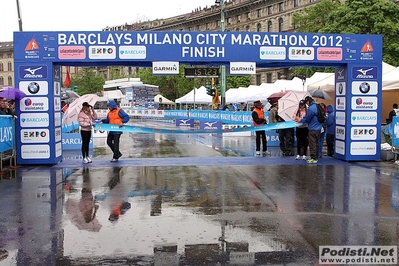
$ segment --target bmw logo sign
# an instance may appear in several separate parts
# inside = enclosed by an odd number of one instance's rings
[[[29,83],[28,87],[28,91],[32,94],[37,94],[39,92],[40,88],[39,84],[35,82],[30,82],[32,83]]]
[[[365,94],[369,92],[370,90],[370,85],[366,82],[362,82],[359,87],[360,92]]]
[[[338,90],[339,94],[342,94],[343,92],[343,87],[342,83],[339,83]]]

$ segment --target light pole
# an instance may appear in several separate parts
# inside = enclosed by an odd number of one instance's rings
[[[226,68],[223,64],[221,67],[220,65],[220,75],[221,95],[221,104],[222,108],[224,107],[226,102],[225,98],[226,86]],[[220,5],[221,13],[221,24],[220,22],[221,31],[224,32],[225,30],[225,1],[223,0],[216,0],[215,3]]]
[[[19,31],[23,31],[22,24],[22,20],[20,11],[19,0],[16,0],[17,11],[18,15]]]

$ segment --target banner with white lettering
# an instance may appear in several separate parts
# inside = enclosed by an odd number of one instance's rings
[[[3,152],[8,150],[12,150],[14,145],[14,138],[15,130],[12,116],[8,115],[0,115],[0,152]]]

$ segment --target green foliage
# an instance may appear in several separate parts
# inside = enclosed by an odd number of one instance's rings
[[[383,61],[394,66],[399,66],[399,6],[390,1],[384,0],[346,0],[344,4],[338,4],[337,1],[324,0],[315,5],[305,9],[303,13],[294,14],[293,21],[293,25],[295,25],[296,31],[309,32],[331,33],[354,34],[378,34],[383,36]]]
[[[229,88],[248,87],[250,84],[251,86],[251,77],[249,76],[228,76],[226,79],[226,90]]]
[[[105,80],[101,75],[97,75],[93,69],[94,68],[88,67],[83,67],[82,70],[78,74],[71,77],[71,88],[72,88],[77,85],[77,92],[80,96],[81,95],[98,92],[102,90],[104,83],[105,85]]]

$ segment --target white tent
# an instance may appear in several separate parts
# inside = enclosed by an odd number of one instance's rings
[[[276,92],[280,91],[293,90],[298,91],[302,91],[304,90],[304,86],[302,81],[303,80],[297,77],[295,77],[291,80],[277,80],[273,83],[274,87],[278,90]]]
[[[323,73],[321,74],[325,74],[323,79],[321,79],[307,85],[307,90],[313,90],[321,88],[319,89],[326,91],[333,91],[335,87],[335,73]],[[317,71],[315,74],[318,73]]]
[[[399,67],[398,67],[396,68],[395,68],[389,72],[383,75],[382,80],[382,90],[392,90],[399,89]]]
[[[187,103],[193,104],[193,103],[197,104],[212,103],[212,97],[208,95],[207,95],[206,91],[207,92],[206,88],[203,86],[202,85],[199,89],[195,88],[185,95],[177,99],[176,98],[176,103],[186,104]]]

